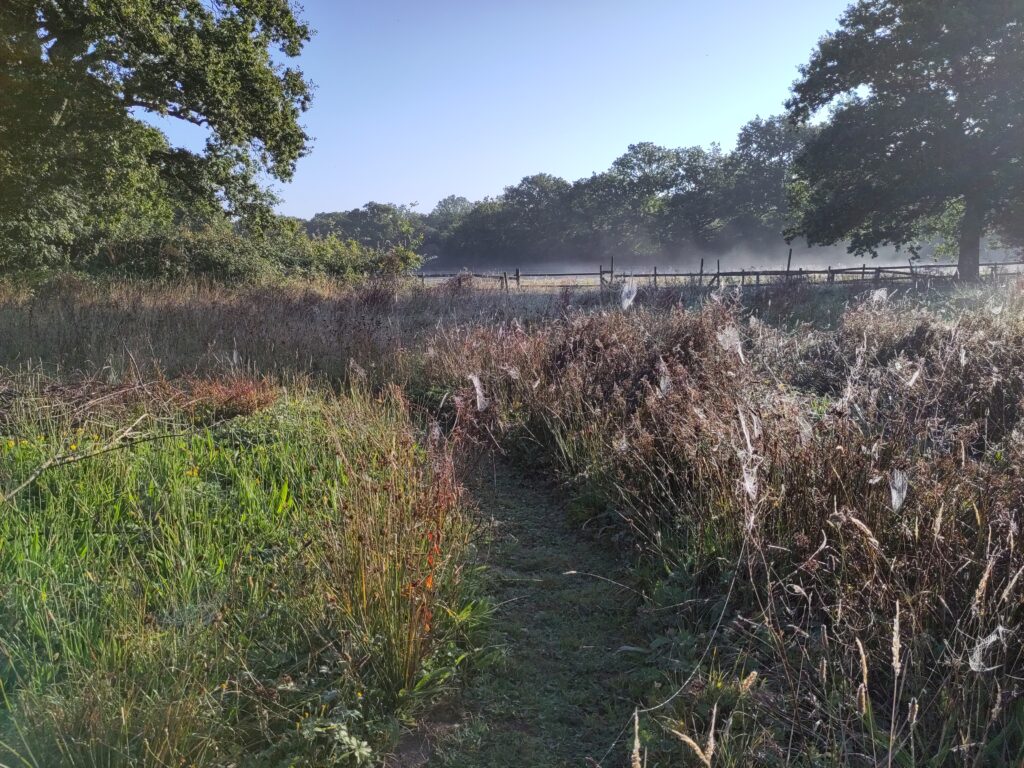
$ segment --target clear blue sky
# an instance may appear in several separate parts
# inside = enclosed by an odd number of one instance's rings
[[[729,148],[739,127],[753,116],[779,113],[800,65],[807,60],[818,38],[834,27],[848,0],[377,0],[305,0],[304,16],[318,32],[301,57],[301,67],[316,86],[314,104],[303,120],[314,141],[311,155],[300,161],[293,183],[278,186],[282,213],[301,216],[356,207],[368,201],[414,203],[424,212],[449,193],[474,199],[497,194],[529,173],[548,172],[573,180],[604,169],[632,143],[650,141],[673,147],[719,142]],[[189,144],[187,130],[174,128],[171,139]]]

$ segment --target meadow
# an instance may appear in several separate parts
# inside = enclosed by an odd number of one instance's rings
[[[25,766],[248,765],[284,766],[369,764],[379,746],[394,741],[399,716],[437,693],[462,661],[462,639],[477,615],[461,585],[461,555],[470,525],[454,474],[450,447],[439,434],[423,438],[398,390],[371,395],[356,389],[341,397],[297,380],[283,386],[240,374],[170,381],[57,377],[29,368],[0,379],[3,408],[0,465],[4,512],[0,528],[3,716],[0,720],[0,763]]]
[[[1015,286],[914,291],[794,285],[752,290],[640,289],[635,298],[578,290],[506,293],[461,279],[432,287],[390,282],[351,287],[309,281],[230,288],[211,283],[100,283],[74,278],[0,289],[1,530],[2,763],[13,765],[348,765],[377,763],[438,705],[478,682],[490,656],[478,636],[499,608],[475,566],[487,496],[466,492],[483,474],[479,457],[491,455],[564,498],[572,525],[548,550],[585,538],[620,566],[629,582],[630,645],[615,650],[618,690],[606,765],[1000,766],[1024,760],[1021,524],[1024,372],[1024,294]]]

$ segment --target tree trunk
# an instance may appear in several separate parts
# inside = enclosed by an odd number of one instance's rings
[[[980,280],[980,260],[981,242],[984,232],[985,209],[979,195],[975,194],[968,194],[965,198],[965,207],[960,227],[958,271],[960,280],[973,282]]]

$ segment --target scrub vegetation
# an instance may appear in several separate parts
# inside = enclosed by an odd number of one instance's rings
[[[424,363],[428,380],[451,382],[455,418],[563,480],[590,509],[593,528],[628,552],[644,594],[649,638],[642,654],[665,674],[663,687],[638,701],[643,748],[662,766],[684,756],[704,764],[853,765],[865,764],[1010,765],[1024,758],[1024,705],[1017,682],[1024,668],[1020,639],[1023,562],[1019,546],[1021,482],[1022,306],[1018,293],[892,301],[883,290],[852,299],[833,329],[773,327],[730,295],[712,296],[702,305],[575,314],[526,332],[514,324],[444,333]]]
[[[635,709],[639,753],[649,764],[906,765],[1010,765],[1024,757],[1021,616],[1024,563],[1019,549],[1024,300],[1015,286],[922,293],[799,285],[704,293],[673,289],[629,291],[629,307],[615,295],[509,295],[453,283],[429,288],[280,290],[277,321],[262,326],[248,314],[252,295],[221,289],[102,284],[104,292],[133,302],[100,303],[88,283],[9,294],[0,321],[18,329],[59,309],[75,319],[71,336],[35,334],[36,370],[5,377],[5,540],[7,750],[30,763],[151,765],[181,759],[214,765],[276,759],[358,761],[402,745],[403,722],[422,737],[437,764],[468,765],[523,739],[555,765],[629,759]],[[89,363],[67,357],[114,317],[128,329],[116,359],[90,378],[66,373]],[[207,344],[226,329],[236,338],[231,353],[200,355]],[[496,490],[480,453],[505,454]],[[508,479],[510,472],[554,484],[540,495]]]

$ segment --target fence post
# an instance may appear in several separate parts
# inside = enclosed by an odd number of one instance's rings
[[[503,287],[506,293],[510,292],[509,291],[509,286],[508,275],[507,271],[503,271],[502,275],[502,279]]]
[[[716,288],[721,289],[721,276],[720,263],[720,259],[718,259],[716,269],[716,278],[715,280]]]
[[[700,267],[698,284],[702,287],[703,285],[704,261],[703,256],[700,261]]]
[[[866,280],[866,263],[862,262],[861,277],[862,282]]]
[[[521,276],[520,269],[518,266],[515,270],[515,278],[517,286],[518,291],[521,287]]]
[[[745,284],[745,268],[741,268],[741,286],[742,288]]]
[[[786,274],[786,281],[788,282],[790,277],[790,273],[792,257],[793,249],[790,247],[787,261]]]
[[[603,263],[599,267],[599,285],[600,291],[603,297],[604,287],[604,278]]]
[[[609,274],[609,283],[612,284],[614,283],[614,258],[612,255],[611,260]]]

